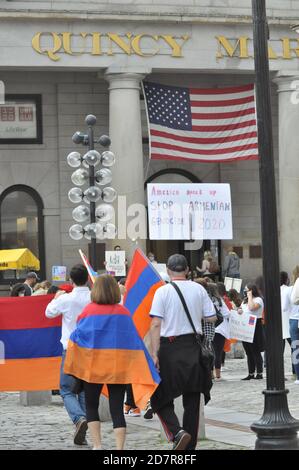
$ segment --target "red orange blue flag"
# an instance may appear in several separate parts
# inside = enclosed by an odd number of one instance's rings
[[[44,314],[47,304],[52,300],[53,295],[40,296],[16,297],[0,298],[0,342],[3,355],[0,362],[0,391],[52,390],[59,388],[59,375],[62,351],[62,346],[60,342],[61,334],[61,318],[48,320]]]
[[[133,256],[132,263],[127,278],[125,287],[126,291],[123,304],[130,312],[135,325],[141,337],[144,338],[150,328],[151,319],[149,315],[155,292],[160,287],[165,284],[152,264],[144,254],[141,249],[137,248]]]
[[[84,264],[88,272],[88,274],[93,284],[95,281],[96,277],[98,277],[98,273],[95,271],[94,270],[91,265],[84,253],[83,253],[81,249],[79,249],[79,253]]]
[[[82,312],[77,321],[77,328],[72,334],[68,343],[67,353],[64,368],[64,372],[90,383],[107,384],[132,384],[135,403],[143,409],[160,382],[160,377],[146,348],[136,329],[129,311],[123,305],[99,305],[91,302]]]

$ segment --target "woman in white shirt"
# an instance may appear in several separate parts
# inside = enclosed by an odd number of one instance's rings
[[[292,287],[289,286],[290,282],[289,277],[287,272],[281,270],[280,275],[280,282],[281,304],[282,322],[283,344],[283,352],[285,349],[285,340],[287,340],[291,348],[292,345],[291,341],[290,326],[290,317],[292,309],[291,297]],[[292,362],[292,371],[295,376],[295,370]]]
[[[248,369],[248,376],[241,380],[263,379],[263,360],[261,352],[264,351],[264,336],[262,322],[262,316],[264,308],[264,304],[263,300],[260,296],[256,285],[252,284],[248,284],[244,289],[244,293],[246,296],[238,310],[239,314],[247,313],[256,316],[257,319],[253,343],[242,342],[247,357]]]

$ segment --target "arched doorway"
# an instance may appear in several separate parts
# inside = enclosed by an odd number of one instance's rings
[[[43,204],[42,199],[34,189],[24,185],[16,185],[8,188],[0,195],[0,249],[28,248],[40,261],[40,270],[39,274],[41,278],[45,279],[45,254],[44,235]],[[15,279],[15,271],[3,271],[1,274],[1,282],[8,283]],[[20,278],[24,275],[24,273],[20,273]]]
[[[202,249],[194,251],[185,250],[185,241],[181,240],[147,240],[147,251],[151,251],[155,254],[156,258],[159,263],[166,263],[169,256],[175,253],[179,253],[183,254],[187,257],[190,267],[191,265],[194,269],[196,265],[200,264],[203,253],[203,251],[210,248],[210,241],[204,240]],[[201,180],[195,175],[188,171],[181,169],[172,168],[161,170],[155,173],[148,178],[145,183],[145,191],[148,184],[153,182],[158,183],[201,183]]]

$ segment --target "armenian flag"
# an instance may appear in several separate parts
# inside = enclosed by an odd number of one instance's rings
[[[51,390],[59,388],[59,378],[62,350],[60,341],[61,335],[61,318],[47,319],[44,313],[47,305],[52,299],[54,295],[46,295],[42,296],[14,297],[0,298],[0,348],[3,355],[0,359],[0,391],[20,391]]]
[[[134,325],[129,311],[120,304],[112,305],[99,305],[91,302],[82,312],[77,321],[77,329],[72,333],[68,345],[64,368],[64,372],[90,383],[107,384],[132,384],[135,403],[143,409],[160,382],[160,377],[148,352]]]
[[[134,254],[130,270],[127,277],[126,286],[125,284],[126,292],[123,304],[130,312],[135,325],[141,337],[144,338],[148,331],[151,321],[149,314],[154,296],[155,293],[158,288],[165,284],[152,264],[139,247]]]

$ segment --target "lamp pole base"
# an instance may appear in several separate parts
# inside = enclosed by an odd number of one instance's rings
[[[287,396],[288,390],[267,390],[262,393],[265,395],[265,406],[264,413],[260,420],[252,424],[251,429],[257,434],[257,438],[255,446],[255,450],[299,450],[299,440],[296,432],[299,430],[299,421],[292,417],[288,409]]]

